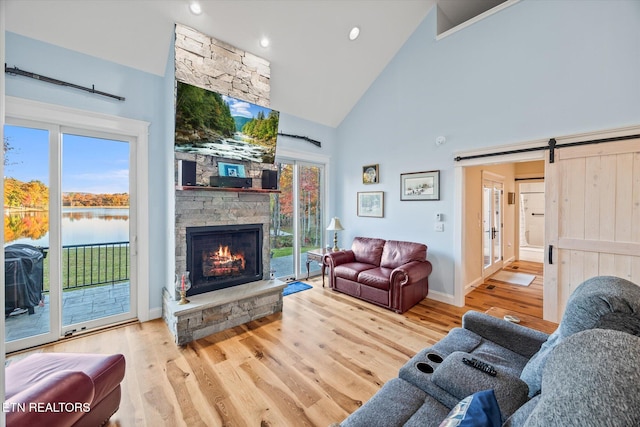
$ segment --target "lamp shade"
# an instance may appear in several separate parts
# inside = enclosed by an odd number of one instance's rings
[[[337,231],[344,230],[343,226],[342,226],[338,217],[333,217],[329,225],[326,230],[329,231]]]

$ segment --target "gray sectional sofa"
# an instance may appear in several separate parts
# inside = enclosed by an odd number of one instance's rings
[[[640,299],[640,287],[623,279],[612,277],[595,277],[582,283],[571,296],[558,329],[550,335],[477,312],[471,311],[464,314],[461,328],[454,328],[438,343],[419,352],[400,369],[399,376],[386,383],[370,400],[341,423],[341,427],[368,426],[439,426],[459,401],[478,391],[492,389],[498,403],[503,427],[532,426],[640,426]],[[491,376],[462,362],[463,358],[475,358],[494,366],[496,376]]]

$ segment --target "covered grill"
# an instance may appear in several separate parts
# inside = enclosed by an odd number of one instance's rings
[[[5,247],[5,316],[27,310],[30,314],[34,314],[34,307],[40,304],[42,300],[43,286],[43,276],[44,278],[43,265],[45,255],[44,251],[40,248],[24,244],[16,244]]]

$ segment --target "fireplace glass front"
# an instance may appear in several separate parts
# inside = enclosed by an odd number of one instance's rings
[[[187,267],[191,273],[192,286],[187,295],[194,295],[260,280],[263,278],[262,263],[262,244],[263,236],[261,224],[250,224],[248,225],[191,227],[186,228],[187,244]]]

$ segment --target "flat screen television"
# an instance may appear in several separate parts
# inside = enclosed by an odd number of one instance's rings
[[[274,163],[279,119],[279,112],[274,110],[178,81],[177,86],[175,136],[175,151],[180,152],[209,155],[228,159],[264,163]]]

